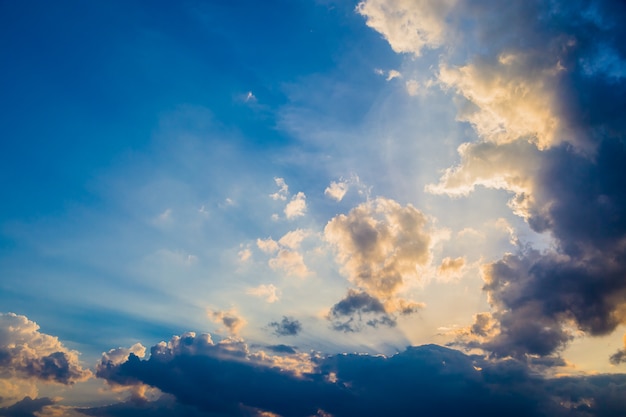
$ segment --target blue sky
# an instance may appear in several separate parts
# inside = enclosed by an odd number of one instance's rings
[[[0,2],[0,183],[4,194],[0,219],[0,415],[159,415],[220,416],[362,415],[472,412],[529,415],[615,415],[624,409],[626,346],[626,195],[624,102],[626,63],[621,24],[626,8],[610,1],[537,2],[369,0],[365,1],[304,0],[260,2]],[[456,399],[444,411],[435,399]],[[363,376],[391,381],[377,386]],[[410,387],[421,387],[419,399],[412,397]]]

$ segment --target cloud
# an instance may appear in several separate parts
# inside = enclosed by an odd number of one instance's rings
[[[339,202],[343,200],[349,189],[353,187],[357,188],[359,194],[369,196],[369,192],[368,188],[361,183],[360,179],[357,175],[353,174],[347,179],[342,178],[338,181],[331,181],[330,185],[325,189],[324,194],[329,197]]]
[[[387,314],[385,307],[381,301],[365,292],[361,292],[354,290],[349,290],[346,296],[332,307],[327,318],[331,321],[334,330],[346,332],[355,332],[361,330],[364,323],[369,326],[374,327],[381,325],[392,327],[396,327],[396,320]]]
[[[69,385],[91,378],[91,372],[83,368],[79,361],[77,352],[67,349],[56,337],[40,332],[37,324],[24,316],[11,313],[0,314],[0,382],[5,385],[4,380],[9,385],[16,385],[27,389],[31,392],[28,382],[57,383],[55,384]],[[15,391],[9,388],[8,392]],[[20,384],[21,380],[25,384]]]
[[[448,278],[453,278],[457,277],[461,275],[462,271],[466,265],[466,261],[464,257],[450,258],[452,257],[445,257],[441,262],[440,266],[437,268],[437,272],[440,276]]]
[[[268,324],[269,328],[273,328],[273,333],[277,336],[295,336],[301,332],[302,328],[301,322],[291,317],[284,316],[280,322],[275,321]]]
[[[275,200],[280,200],[284,201],[286,200],[288,195],[289,195],[289,190],[288,186],[283,178],[277,177],[275,177],[274,180],[279,189],[278,191],[272,194],[270,194],[270,197]]]
[[[0,408],[0,415],[4,417],[39,417],[42,410],[46,407],[55,403],[52,399],[46,397],[33,399],[27,396],[18,402],[8,407]]]
[[[431,257],[430,253],[431,237],[427,228],[428,221],[425,215],[411,205],[403,206],[392,200],[380,197],[361,204],[350,211],[348,215],[341,214],[329,221],[323,232],[327,240],[335,248],[338,262],[341,266],[343,272],[351,282],[367,290],[370,294],[385,298],[393,295],[398,292],[406,281],[419,279],[417,267],[428,264]]]
[[[471,108],[459,114],[459,120],[466,121],[472,125],[482,139],[496,143],[507,143],[523,138],[534,142],[540,149],[555,145],[569,136],[562,135],[561,119],[557,112],[555,87],[558,83],[558,78],[564,70],[556,54],[549,62],[537,62],[546,56],[534,57],[524,53],[505,53],[492,60],[480,60],[461,67],[448,67],[444,65],[440,68],[439,79],[445,85],[454,89],[473,104]]]
[[[302,216],[305,214],[307,206],[306,203],[306,197],[303,192],[299,192],[295,195],[294,195],[287,205],[285,206],[284,213],[287,219],[291,219]]]
[[[311,274],[305,263],[302,254],[298,252],[301,242],[311,234],[308,230],[298,229],[288,232],[280,238],[278,242],[270,238],[264,239],[257,239],[257,246],[264,252],[273,256],[268,261],[268,265],[274,270],[283,270],[287,275],[305,278]]]
[[[308,276],[311,273],[304,263],[303,256],[297,252],[284,249],[281,249],[276,256],[268,261],[270,267],[275,270],[284,270],[289,275],[304,278]]]
[[[273,352],[285,354],[295,354],[297,353],[296,348],[287,345],[281,344],[277,345],[271,345],[265,347]]]
[[[299,248],[301,243],[304,239],[310,235],[310,231],[301,229],[298,229],[288,232],[280,238],[278,243],[283,246],[294,250]]]
[[[451,0],[420,0],[416,1],[406,0],[369,0],[358,3],[357,12],[365,17],[367,25],[383,35],[394,51],[402,53],[410,53],[419,56],[423,48],[432,48],[437,47],[443,43],[445,36],[445,16],[455,1]]]
[[[459,146],[460,163],[444,172],[438,184],[428,186],[426,191],[454,196],[466,196],[478,186],[505,190],[513,195],[508,204],[514,213],[524,218],[532,230],[552,237],[552,248],[541,252],[526,246],[484,267],[485,290],[492,308],[492,331],[477,343],[497,356],[552,355],[561,351],[572,338],[576,329],[590,335],[608,334],[626,321],[626,189],[626,124],[618,109],[626,107],[626,85],[618,67],[626,61],[626,50],[618,39],[626,35],[626,31],[619,23],[626,15],[625,5],[612,2],[510,2],[505,5],[491,0],[449,3],[434,13],[431,5],[420,2],[376,1],[361,3],[359,11],[368,17],[368,24],[384,36],[395,51],[419,55],[425,47],[442,47],[436,76],[441,87],[456,94],[459,121],[470,123],[477,135],[477,141]],[[414,28],[425,25],[423,37]],[[417,24],[419,13],[428,18]]]
[[[418,303],[397,298],[393,298],[383,302],[377,298],[372,296],[366,292],[350,289],[344,298],[331,307],[327,318],[331,321],[333,329],[347,333],[361,331],[365,325],[374,328],[381,326],[392,327],[396,327],[398,315],[407,316],[415,313],[425,307],[425,303]]]
[[[626,363],[626,333],[624,336],[624,348],[619,350],[614,354],[610,356],[610,362],[615,365],[622,363]]]
[[[342,181],[338,182],[332,181],[329,186],[325,189],[324,194],[333,199],[337,201],[341,201],[347,192],[349,187],[349,185],[346,181]]]
[[[313,416],[320,410],[334,417],[396,415],[464,415],[551,416],[604,416],[619,415],[626,405],[626,375],[603,375],[579,377],[545,378],[530,370],[526,363],[512,359],[488,360],[435,345],[411,347],[392,356],[349,354],[315,357],[315,366],[300,374],[276,366],[278,359],[253,352],[242,342],[214,344],[208,336],[189,333],[152,347],[150,359],[142,360],[132,354],[126,362],[112,366],[106,379],[120,381],[135,381],[151,385],[173,396],[180,406],[195,407],[202,412],[224,415],[258,415]],[[149,403],[143,407],[155,407],[158,403]]]
[[[210,310],[208,313],[210,317],[215,323],[223,325],[226,330],[233,335],[237,335],[243,326],[245,326],[246,322],[243,318],[239,316],[234,310],[225,311],[219,310]]]
[[[392,200],[379,197],[355,207],[346,215],[339,215],[329,221],[324,230],[326,240],[332,244],[336,251],[336,258],[343,272],[353,284],[362,290],[350,290],[345,298],[332,307],[329,316],[335,330],[352,331],[360,330],[364,313],[378,313],[378,318],[371,317],[366,320],[367,324],[373,327],[383,325],[392,327],[396,325],[395,317],[390,314],[398,310],[415,311],[419,308],[408,308],[405,301],[398,299],[398,294],[408,282],[419,280],[418,269],[430,263],[431,259],[430,247],[432,238],[427,227],[428,220],[425,215],[411,205],[403,206]],[[405,303],[404,307],[398,307],[401,303]]]
[[[257,297],[264,298],[269,303],[273,303],[279,300],[281,295],[281,291],[276,287],[272,284],[262,284],[257,287],[249,288],[246,290],[246,294],[252,295]]]

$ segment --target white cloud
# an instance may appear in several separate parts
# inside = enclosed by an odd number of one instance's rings
[[[251,258],[252,254],[251,250],[248,248],[242,248],[238,253],[240,263],[241,262],[245,262],[249,260]]]
[[[401,78],[402,76],[402,75],[399,71],[395,70],[391,69],[393,70],[388,71],[386,81],[390,81],[394,79],[395,78]]]
[[[246,290],[246,294],[251,295],[262,298],[265,298],[266,302],[273,303],[279,300],[281,295],[281,291],[277,287],[272,284],[264,285],[266,284],[262,284],[257,287],[249,288]]]
[[[311,234],[309,230],[297,229],[287,233],[277,241],[270,238],[263,240],[257,238],[257,246],[264,252],[271,255],[276,254],[275,256],[269,259],[268,264],[272,269],[284,271],[287,275],[301,277],[306,277],[311,273],[304,262],[304,258],[297,250],[304,239]]]
[[[257,239],[257,247],[264,252],[270,254],[275,252],[279,250],[279,246],[277,242],[270,238],[268,238],[263,240],[261,239]]]
[[[115,348],[108,351],[102,354],[102,361],[105,361],[114,365],[117,365],[127,361],[128,358],[131,353],[140,358],[145,358],[146,348],[138,342],[129,348]]]
[[[561,70],[557,57],[551,62],[538,64],[534,58],[520,53],[501,55],[497,61],[477,61],[460,67],[440,66],[439,80],[445,85],[453,88],[477,107],[473,110],[465,111],[459,114],[459,119],[471,123],[478,134],[485,140],[497,143],[506,143],[522,138],[532,140],[541,149],[557,144],[567,136],[560,134],[563,128],[556,107],[556,88]]]
[[[305,238],[310,235],[310,231],[302,229],[297,229],[287,233],[282,237],[280,238],[278,243],[281,245],[291,249],[297,249]]]
[[[293,196],[291,200],[286,206],[284,210],[285,216],[286,214],[287,219],[291,219],[302,216],[305,214],[307,206],[306,203],[306,197],[303,192],[299,192]]]
[[[270,267],[275,270],[283,270],[288,275],[303,278],[308,276],[310,272],[304,262],[303,256],[298,252],[285,249],[281,249],[276,256],[268,261]]]
[[[280,200],[284,201],[286,200],[288,195],[289,195],[289,190],[288,186],[283,178],[277,177],[275,177],[274,180],[279,189],[278,191],[272,194],[270,194],[270,197],[275,200]]]
[[[468,143],[462,144],[458,150],[461,157],[460,164],[445,171],[438,184],[430,184],[425,187],[426,191],[435,194],[446,194],[452,196],[465,196],[472,192],[476,186],[481,185],[488,188],[503,189],[515,194],[509,204],[516,214],[526,218],[533,201],[533,196],[536,186],[535,181],[542,162],[542,153],[535,145],[527,141],[517,141],[500,145],[490,142]]]
[[[419,57],[423,48],[433,48],[441,45],[444,40],[446,27],[445,18],[449,10],[454,4],[456,0],[369,0],[359,3],[356,9],[358,13],[366,17],[367,25],[374,29],[383,35],[394,51],[401,53],[411,53]]]
[[[346,181],[342,181],[338,182],[332,181],[329,186],[325,189],[324,194],[333,199],[337,201],[341,201],[347,192],[350,184]]]

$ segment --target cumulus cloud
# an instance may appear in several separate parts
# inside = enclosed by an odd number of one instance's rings
[[[535,142],[540,149],[557,144],[567,138],[559,132],[563,127],[557,112],[555,87],[558,83],[558,78],[564,70],[556,56],[552,62],[544,63],[536,63],[537,59],[522,53],[509,53],[498,57],[492,61],[481,60],[458,68],[443,66],[440,70],[439,79],[443,84],[455,89],[475,106],[459,115],[460,120],[469,122],[483,139],[497,143],[508,143],[522,138]]]
[[[273,333],[277,336],[295,336],[302,330],[302,326],[300,321],[290,317],[284,316],[280,322],[276,321],[268,323],[268,327],[273,328]]]
[[[348,215],[341,214],[332,219],[326,226],[324,232],[326,238],[336,249],[337,259],[344,273],[352,283],[365,289],[372,294],[384,298],[391,296],[399,291],[406,280],[418,280],[418,266],[429,264],[431,239],[427,226],[428,221],[425,215],[411,205],[403,206],[392,200],[384,198],[377,198],[360,205],[351,210]]]
[[[169,407],[178,406],[195,407],[202,412],[223,415],[267,415],[298,416],[331,415],[337,417],[351,416],[410,415],[496,415],[519,416],[602,416],[619,415],[626,405],[626,375],[602,375],[582,377],[545,378],[530,370],[526,363],[512,359],[487,360],[435,345],[411,347],[390,357],[353,354],[315,357],[312,367],[301,373],[281,368],[280,357],[254,353],[242,342],[213,343],[210,336],[188,333],[152,347],[150,359],[142,360],[132,354],[126,362],[111,366],[105,378],[119,383],[138,382],[151,385],[175,397],[178,404],[169,403]],[[126,404],[127,408],[137,409],[136,405]]]
[[[485,289],[492,307],[493,330],[479,342],[496,356],[552,355],[565,347],[576,329],[591,335],[607,334],[626,321],[626,200],[626,122],[621,114],[626,104],[626,87],[618,63],[626,62],[626,52],[620,39],[626,36],[626,31],[620,23],[626,15],[624,4],[607,1],[583,2],[500,2],[489,0],[449,3],[434,13],[430,3],[377,0],[361,3],[358,11],[368,17],[368,24],[384,36],[395,51],[418,54],[426,47],[445,46],[445,53],[440,53],[437,77],[440,86],[457,95],[459,121],[470,123],[479,140],[459,146],[460,163],[445,171],[438,184],[428,186],[427,191],[455,196],[467,195],[479,186],[505,190],[513,194],[509,204],[514,213],[523,217],[534,231],[549,234],[553,239],[553,248],[544,252],[522,247],[518,254],[509,254],[484,267]],[[415,31],[417,11],[426,17],[424,33],[434,35],[430,38]]]
[[[280,200],[285,201],[287,198],[289,194],[289,188],[284,179],[279,177],[275,177],[274,180],[276,184],[279,188],[275,193],[271,194],[270,195],[271,198],[275,200]]]
[[[423,48],[433,48],[442,44],[445,36],[445,17],[449,10],[454,5],[455,0],[370,0],[359,3],[356,10],[366,18],[366,24],[383,35],[394,51],[402,53],[410,53],[416,56],[420,55]]]
[[[294,195],[287,205],[285,206],[284,213],[287,219],[291,219],[302,216],[305,214],[307,206],[306,203],[306,197],[303,192],[299,192],[295,195]]]
[[[237,335],[243,326],[245,326],[246,322],[243,318],[239,316],[235,310],[224,311],[222,310],[210,310],[208,313],[209,317],[216,323],[222,325],[229,333],[233,335]]]
[[[324,194],[328,197],[333,199],[339,202],[343,200],[348,191],[352,188],[356,188],[360,195],[365,195],[369,196],[369,192],[368,188],[364,186],[361,182],[360,178],[357,175],[353,174],[347,179],[342,178],[337,181],[331,181],[330,185],[325,189]]]
[[[360,329],[359,323],[363,322],[363,313],[378,314],[378,318],[370,317],[365,322],[374,328],[380,325],[395,326],[396,322],[394,316],[390,315],[399,303],[398,294],[408,282],[419,280],[419,268],[428,265],[431,259],[430,247],[432,238],[427,227],[428,220],[425,215],[411,205],[403,206],[393,200],[378,198],[361,204],[353,209],[346,215],[342,214],[332,219],[326,226],[324,232],[326,238],[336,250],[336,257],[342,271],[359,290],[350,290],[347,296],[330,309],[329,319],[333,321],[333,327],[338,330],[353,331]],[[404,307],[405,311],[418,310]]]
[[[17,388],[27,388],[29,392],[37,392],[30,386],[29,382],[53,383],[67,385],[88,379],[91,375],[90,371],[83,369],[79,361],[77,352],[67,349],[56,337],[40,332],[37,324],[24,316],[12,313],[0,314],[0,384],[9,386],[8,393],[19,394],[19,389],[10,388],[11,384]],[[1,396],[6,397],[7,393]]]
[[[262,284],[257,287],[249,288],[246,290],[246,294],[252,295],[257,297],[264,298],[269,303],[273,303],[279,300],[281,295],[281,291],[277,287],[272,284]]]
[[[452,279],[461,276],[462,272],[466,265],[466,261],[464,257],[450,258],[452,257],[445,257],[441,262],[437,269],[437,274],[441,277],[448,279]]]
[[[272,256],[268,261],[268,265],[275,270],[282,270],[288,275],[304,278],[311,274],[304,261],[304,257],[298,250],[302,241],[311,234],[308,230],[297,229],[287,233],[277,241],[270,238],[264,239],[257,239],[257,246],[264,252]]]
[[[325,195],[337,201],[341,201],[347,192],[349,187],[349,185],[347,182],[343,181],[338,182],[332,181],[329,186],[325,190]]]

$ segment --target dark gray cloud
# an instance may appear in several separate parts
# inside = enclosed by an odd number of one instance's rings
[[[193,406],[180,404],[173,396],[168,395],[164,395],[156,401],[143,403],[131,402],[125,402],[106,406],[81,409],[81,412],[85,415],[99,417],[169,417],[173,416],[180,417],[219,417],[221,414],[207,413],[203,412]]]
[[[22,400],[8,407],[0,408],[0,416],[5,417],[37,417],[36,413],[41,411],[44,407],[56,403],[52,399],[45,397],[33,399],[29,397],[24,397]]]
[[[418,312],[424,307],[424,304],[405,300],[397,297],[387,300],[383,303],[380,299],[364,291],[350,289],[345,297],[337,303],[331,307],[328,317],[334,330],[346,332],[357,332],[362,330],[366,326],[376,328],[380,326],[393,327],[397,326],[397,320],[398,316],[408,316]]]
[[[266,349],[276,353],[290,354],[294,354],[297,353],[296,347],[294,347],[282,344],[278,344],[280,345],[274,345],[266,346]]]
[[[315,358],[314,367],[303,373],[287,371],[256,360],[254,354],[223,356],[221,347],[208,348],[206,338],[200,341],[188,334],[166,349],[163,343],[153,347],[151,359],[143,360],[131,354],[127,361],[107,367],[107,372],[99,374],[108,380],[149,384],[176,398],[177,403],[119,404],[117,411],[110,407],[83,411],[88,415],[115,416],[132,415],[124,410],[153,408],[151,412],[133,414],[162,416],[161,406],[176,410],[178,406],[192,407],[209,415],[232,416],[250,416],[270,412],[284,417],[297,416],[312,416],[324,411],[335,417],[354,416],[374,416],[435,415],[458,416],[476,415],[487,416],[618,416],[626,408],[626,375],[603,375],[583,377],[545,378],[531,371],[525,362],[512,359],[490,360],[435,345],[411,347],[391,357],[347,354]],[[196,416],[195,411],[187,407],[187,415]]]
[[[440,184],[431,188],[434,192],[464,194],[477,185],[508,190],[514,194],[510,204],[517,214],[524,216],[533,230],[551,235],[554,240],[553,248],[542,252],[524,248],[487,266],[485,290],[489,295],[496,324],[489,335],[474,333],[484,339],[477,343],[475,339],[467,344],[488,349],[497,356],[553,355],[563,349],[572,338],[569,329],[572,325],[590,335],[607,335],[626,322],[626,144],[626,30],[622,22],[626,19],[626,3],[611,1],[556,1],[500,2],[493,0],[475,0],[458,4],[448,17],[450,24],[465,22],[454,29],[462,28],[462,39],[449,35],[460,43],[452,46],[450,55],[441,62],[441,80],[473,105],[458,118],[469,121],[480,140],[461,149],[462,164],[446,172]],[[497,164],[476,160],[480,147],[504,154]],[[533,149],[524,153],[513,153],[512,148]],[[476,322],[473,329],[479,333],[485,324]]]
[[[626,363],[626,333],[624,336],[624,348],[619,350],[613,354],[610,358],[610,362],[615,365],[617,365],[621,363]]]
[[[346,296],[332,307],[327,318],[331,321],[333,329],[345,332],[353,332],[360,331],[364,324],[373,327],[377,327],[381,325],[392,327],[396,326],[396,320],[388,314],[383,303],[377,298],[372,296],[366,292],[351,289]]]
[[[280,322],[275,321],[268,324],[269,327],[273,329],[273,333],[277,336],[295,336],[302,330],[302,326],[300,322],[296,319],[284,316]]]

